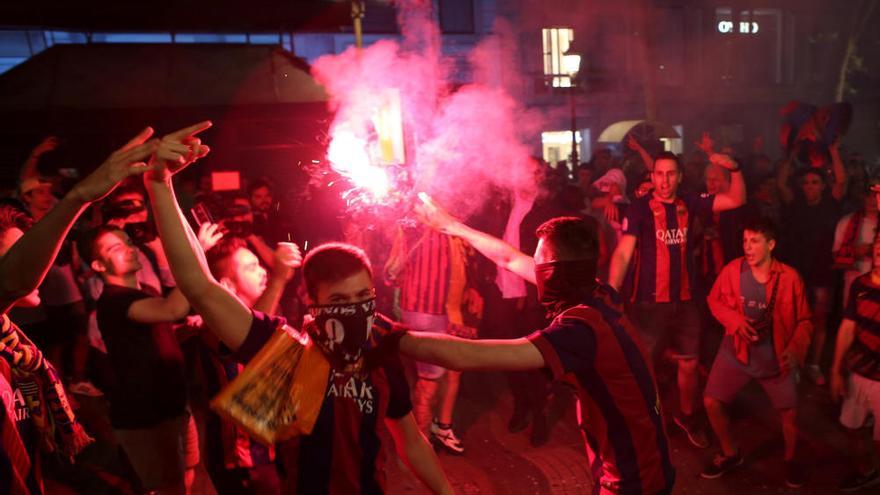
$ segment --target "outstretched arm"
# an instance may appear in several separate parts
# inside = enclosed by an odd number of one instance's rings
[[[413,358],[418,361],[436,364],[446,368],[463,371],[468,370],[508,370],[512,371],[538,369],[545,366],[544,358],[538,349],[525,338],[494,340],[470,340],[441,334],[422,332],[408,332],[399,342],[400,352]]]
[[[150,198],[160,237],[170,266],[178,287],[202,317],[209,328],[232,350],[237,350],[247,335],[253,319],[252,312],[216,281],[211,275],[197,237],[191,230],[176,201],[171,180],[173,174],[208,153],[209,149],[193,136],[211,126],[211,122],[203,122],[165,136],[162,140],[152,171],[145,176],[145,182]]]
[[[474,248],[499,266],[514,273],[532,284],[536,283],[534,271],[534,259],[502,240],[467,226],[452,216],[425,194],[420,192],[421,205],[415,209],[423,223],[436,230],[445,234],[462,238],[471,244]]]
[[[653,170],[653,159],[650,155],[634,136],[629,135],[627,139],[627,146],[632,150],[637,152],[642,160],[646,170],[651,171]]]
[[[158,141],[147,141],[154,131],[147,127],[121,148],[113,153],[91,174],[80,182],[54,207],[13,245],[0,260],[0,312],[5,312],[20,298],[30,293],[39,286],[57,255],[63,240],[78,217],[91,203],[105,197],[126,177],[143,172],[149,168],[143,161],[157,149]]]

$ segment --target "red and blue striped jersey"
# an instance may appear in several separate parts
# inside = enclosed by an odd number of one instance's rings
[[[355,374],[338,372],[331,369],[326,392],[319,414],[311,434],[299,437],[296,473],[289,473],[298,494],[380,494],[386,491],[385,463],[387,456],[385,440],[390,438],[384,419],[400,419],[410,413],[412,408],[408,384],[398,354],[382,346],[366,353],[363,370]],[[283,320],[254,311],[253,323],[245,340],[232,357],[244,364],[253,357],[280,327]]]
[[[403,274],[401,286],[401,298],[400,305],[402,310],[420,313],[440,315],[446,314],[446,310],[450,273],[450,248],[449,237],[431,230],[427,230],[413,243],[408,243],[409,256]]]
[[[694,219],[711,213],[715,195],[702,194],[685,196],[670,203],[664,203],[649,195],[634,201],[627,210],[623,226],[624,234],[637,237],[637,249],[632,300],[638,302],[652,302],[659,303],[691,300],[695,281],[694,244],[691,226]]]
[[[847,368],[851,371],[872,380],[880,381],[880,286],[872,282],[872,274],[869,272],[858,277],[853,283],[850,290],[848,303],[844,313],[844,318],[854,321],[856,325],[855,337],[846,357]]]
[[[550,326],[527,337],[537,347],[555,378],[574,388],[578,399],[578,419],[585,441],[588,459],[595,482],[594,493],[599,493],[604,486],[619,494],[651,494],[672,488],[675,474],[672,464],[658,392],[649,360],[633,327],[622,312],[619,295],[610,287],[600,286],[585,303],[567,310],[555,319]]]

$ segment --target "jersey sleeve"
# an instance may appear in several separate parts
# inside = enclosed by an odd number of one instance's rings
[[[566,374],[590,367],[595,362],[596,346],[595,335],[591,327],[583,320],[570,318],[564,318],[554,322],[546,328],[533,333],[526,338],[541,352],[546,365],[551,371],[554,379],[560,379]]]
[[[128,320],[128,312],[132,304],[142,299],[150,298],[150,295],[142,291],[113,285],[107,285],[97,303],[97,310],[99,311],[102,321],[113,322],[119,322]]]
[[[253,310],[253,317],[251,326],[245,339],[239,348],[231,354],[232,359],[246,365],[262,348],[277,331],[282,331],[281,328],[285,323],[285,319],[279,317],[271,316],[255,310]]]
[[[409,387],[405,374],[404,368],[398,356],[396,354],[386,358],[385,362],[383,366],[388,382],[389,388],[389,400],[386,413],[386,417],[390,419],[399,419],[408,414],[412,409],[412,405]]]
[[[639,236],[642,226],[645,220],[644,207],[643,202],[637,200],[625,208],[622,224],[622,233],[626,235]]]

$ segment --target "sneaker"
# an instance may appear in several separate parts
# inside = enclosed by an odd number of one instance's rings
[[[807,477],[807,472],[801,464],[795,461],[785,461],[785,484],[791,488],[800,488],[806,483]]]
[[[443,425],[439,423],[434,419],[431,424],[430,431],[431,441],[441,447],[454,454],[461,454],[465,451],[460,441],[455,434],[450,425]]]
[[[737,467],[743,464],[744,460],[743,456],[738,453],[731,456],[726,457],[721,454],[716,454],[711,464],[708,465],[700,474],[701,477],[705,479],[713,479],[718,478]]]
[[[70,384],[66,389],[72,394],[74,394],[91,397],[101,397],[105,394],[91,382],[87,380]]]
[[[871,472],[864,474],[857,472],[847,477],[838,487],[841,491],[848,492],[854,492],[862,489],[880,484],[880,470],[875,468]]]
[[[808,378],[817,386],[824,386],[826,383],[826,379],[821,369],[818,365],[808,365],[805,370]]]
[[[689,441],[695,447],[703,449],[709,446],[709,440],[704,428],[699,423],[693,415],[685,415],[681,414],[675,416],[674,419],[675,424],[686,434]]]

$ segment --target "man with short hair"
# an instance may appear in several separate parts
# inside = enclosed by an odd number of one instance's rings
[[[199,323],[197,327],[199,373],[203,387],[203,401],[195,401],[194,406],[198,417],[204,418],[205,446],[203,463],[219,495],[262,494],[271,495],[279,493],[281,487],[275,464],[275,446],[266,446],[254,440],[238,426],[208,409],[207,400],[215,396],[242,372],[243,366],[232,358],[209,329]],[[200,237],[203,247],[207,248],[206,257],[212,273],[220,283],[248,307],[274,315],[283,289],[302,260],[296,244],[281,243],[276,250],[274,268],[269,276],[253,252],[248,249],[245,240],[233,237],[221,240],[208,249],[205,241]]]
[[[147,141],[153,132],[151,128],[146,128],[121,148],[113,153],[92,173],[73,187],[44,217],[25,232],[30,223],[14,210],[6,210],[0,230],[0,313],[3,321],[1,337],[4,345],[0,355],[0,399],[4,403],[0,413],[0,429],[4,438],[0,450],[0,469],[4,474],[0,491],[7,493],[43,493],[39,452],[57,452],[71,459],[92,441],[76,420],[64,393],[60,379],[52,366],[6,314],[10,308],[24,298],[26,303],[39,304],[36,290],[58,254],[62,241],[80,214],[92,203],[108,195],[124,177],[142,173],[147,167],[143,160],[152,155],[159,141]],[[32,421],[39,416],[42,421]]]
[[[425,485],[435,493],[453,493],[434,452],[419,431],[413,418],[406,380],[398,356],[381,348],[365,352],[361,346],[367,338],[375,315],[375,293],[369,261],[360,249],[346,244],[329,244],[312,250],[303,262],[303,278],[313,306],[309,309],[315,320],[305,328],[312,342],[329,365],[326,388],[312,433],[301,437],[296,487],[297,493],[382,493],[385,489],[384,465],[386,452],[381,433],[388,429],[401,457]],[[171,181],[172,174],[209,151],[195,135],[211,126],[210,122],[203,122],[163,138],[153,172],[146,180],[162,242],[177,282],[212,331],[232,350],[237,361],[249,362],[277,332],[290,331],[283,320],[249,309],[211,276],[199,244],[176,204]]]
[[[710,163],[731,171],[731,187],[727,193],[679,196],[678,190],[683,178],[681,163],[676,155],[665,151],[656,157],[651,175],[653,186],[652,193],[636,200],[627,208],[622,235],[612,256],[609,272],[609,285],[620,290],[637,248],[631,315],[652,359],[656,361],[667,344],[677,364],[677,381],[679,396],[679,413],[673,418],[694,446],[705,449],[709,444],[705,431],[694,416],[694,406],[697,399],[697,361],[700,345],[701,327],[699,310],[693,298],[696,277],[692,223],[698,217],[739,207],[745,202],[746,190],[739,166],[727,155],[710,154]]]
[[[144,489],[173,494],[189,493],[199,456],[197,435],[191,415],[188,410],[183,355],[171,324],[186,317],[191,307],[179,289],[174,289],[165,297],[139,282],[136,274],[141,268],[135,247],[126,233],[118,228],[105,225],[81,239],[81,253],[106,284],[96,305],[97,322],[107,348],[110,365],[115,375],[108,391],[110,406],[110,421],[116,437],[126,454]]]
[[[712,366],[704,394],[704,404],[722,451],[700,475],[710,480],[721,476],[743,463],[743,456],[736,446],[728,415],[724,409],[750,381],[755,380],[762,386],[781,417],[784,441],[785,481],[789,487],[801,487],[805,481],[805,473],[796,461],[797,425],[797,369],[802,365],[808,351],[812,332],[811,316],[802,280],[794,269],[774,259],[773,252],[776,246],[776,229],[768,219],[757,218],[745,222],[743,237],[744,256],[727,264],[719,275],[708,298],[708,304],[712,313],[724,328],[726,334]]]
[[[384,339],[398,338],[400,352],[420,360],[459,370],[526,370],[549,369],[555,378],[574,388],[578,401],[578,421],[583,433],[594,482],[593,494],[648,494],[671,493],[675,474],[671,461],[660,402],[649,358],[637,333],[622,310],[622,302],[615,289],[597,282],[598,237],[592,224],[576,217],[556,217],[539,226],[536,233],[539,239],[533,259],[503,241],[464,225],[426,198],[424,207],[420,208],[422,220],[441,232],[463,238],[500,267],[511,271],[538,287],[538,296],[553,323],[524,338],[500,340],[466,340],[444,335],[414,332],[403,334],[388,331]]]
[[[859,277],[853,282],[842,321],[839,327],[830,379],[832,398],[843,403],[839,419],[847,433],[848,447],[851,451],[851,461],[856,470],[839,485],[841,490],[849,492],[880,484],[880,471],[877,458],[880,453],[880,400],[880,313],[877,308],[880,303],[880,236],[873,242],[872,253],[873,269]],[[875,418],[870,448],[862,430],[869,415]]]

